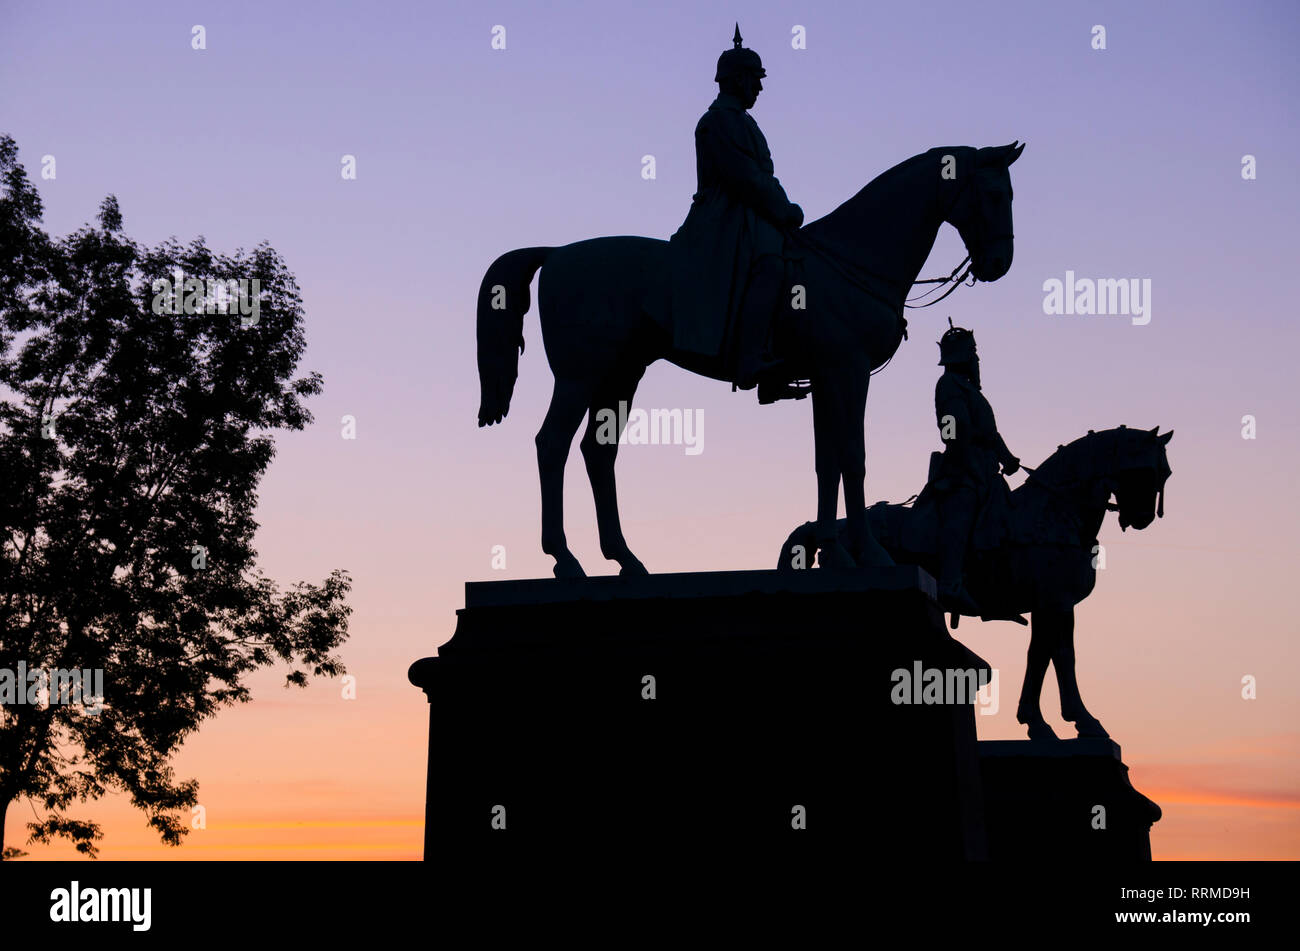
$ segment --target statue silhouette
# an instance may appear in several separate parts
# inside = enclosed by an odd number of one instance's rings
[[[870,375],[889,361],[906,333],[902,309],[943,223],[954,225],[964,242],[973,279],[992,282],[1007,273],[1013,258],[1012,197],[1009,169],[1024,145],[985,148],[953,147],[931,149],[886,171],[828,215],[786,235],[785,246],[792,263],[782,280],[797,290],[803,308],[783,307],[772,332],[785,359],[784,378],[808,380],[812,391],[820,562],[834,566],[889,565],[892,559],[873,538],[865,516],[864,418]],[[619,519],[614,469],[618,440],[598,438],[600,409],[616,412],[621,401],[630,405],[646,366],[661,358],[709,378],[735,382],[726,357],[676,345],[684,316],[674,313],[670,242],[632,235],[584,240],[561,247],[530,247],[507,252],[492,262],[481,283],[477,308],[478,367],[481,387],[479,427],[501,422],[508,412],[524,344],[522,326],[534,274],[541,270],[538,289],[542,336],[555,383],[550,405],[536,440],[542,499],[542,548],[555,559],[554,575],[568,579],[586,574],[568,547],[563,525],[563,477],[572,439],[585,414],[589,419],[581,446],[596,505],[601,551],[627,574],[647,573],[624,539]],[[839,540],[835,519],[841,481],[849,527],[845,545]]]
[[[786,382],[773,374],[783,366],[781,360],[763,359],[784,277],[785,230],[798,228],[803,222],[803,209],[790,201],[776,176],[766,139],[747,110],[754,105],[766,74],[758,54],[743,47],[737,23],[733,48],[720,54],[715,79],[721,91],[694,129],[698,187],[685,223],[670,239],[674,347],[711,356],[724,351],[724,339],[736,385],[743,390],[752,389],[765,374],[762,402],[771,402],[785,394],[769,394],[769,386],[786,387]]]
[[[1031,739],[1056,739],[1056,735],[1042,717],[1039,698],[1048,662],[1054,663],[1064,719],[1075,722],[1080,737],[1105,737],[1107,732],[1083,704],[1075,677],[1074,606],[1089,595],[1095,585],[1099,551],[1097,536],[1107,511],[1117,511],[1121,528],[1144,529],[1163,514],[1163,493],[1170,470],[1165,449],[1173,434],[1122,427],[1089,434],[1059,449],[1036,470],[1024,467],[1030,478],[1012,493],[1006,537],[998,548],[981,547],[979,530],[967,558],[966,579],[985,620],[1004,619],[1027,623],[1021,615],[1030,612],[1033,623],[1026,672],[1017,712]],[[912,505],[879,503],[868,509],[868,519],[880,543],[898,563],[921,565],[933,574],[943,550],[939,536],[941,492],[929,482]],[[817,528],[811,521],[795,529],[782,547],[778,570],[794,570],[797,555],[816,543]],[[847,519],[839,521],[840,531],[848,533]]]
[[[941,353],[939,364],[946,367],[935,388],[935,412],[945,450],[931,461],[934,468],[929,485],[938,497],[939,531],[939,571],[940,597],[946,607],[974,617],[983,613],[966,588],[962,575],[964,554],[977,523],[995,533],[1004,527],[1010,492],[997,470],[1000,463],[1004,476],[1016,473],[1020,461],[1011,453],[999,433],[991,406],[981,391],[979,363],[973,332],[952,326],[947,331],[939,342]],[[996,547],[996,539],[981,547]]]

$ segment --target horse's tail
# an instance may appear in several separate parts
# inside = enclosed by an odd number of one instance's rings
[[[507,415],[517,376],[519,355],[524,351],[523,319],[530,306],[530,283],[553,247],[530,247],[511,251],[498,257],[487,270],[480,287],[477,308],[477,359],[481,391],[478,423],[480,427],[501,421]]]

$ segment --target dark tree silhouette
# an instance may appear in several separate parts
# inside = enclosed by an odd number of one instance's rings
[[[197,781],[176,779],[169,761],[186,737],[223,706],[251,699],[244,675],[280,660],[289,664],[288,684],[305,685],[308,675],[336,676],[345,670],[333,652],[347,637],[349,577],[336,570],[320,585],[301,583],[284,592],[256,570],[253,543],[257,483],[273,457],[273,431],[300,430],[312,420],[302,401],[322,389],[319,373],[292,378],[305,345],[301,299],[283,259],[267,244],[226,257],[207,249],[202,238],[145,249],[125,237],[116,198],[103,200],[96,224],[54,241],[41,230],[42,202],[18,161],[15,140],[2,136],[0,151],[0,673],[19,669],[103,669],[102,705],[6,703],[0,707],[0,846],[8,807],[24,798],[45,814],[27,825],[32,843],[63,837],[92,858],[102,833],[95,823],[71,818],[67,811],[112,789],[126,792],[167,844],[180,845],[197,795]],[[173,280],[178,269],[188,278],[261,282],[255,321],[235,312],[172,313],[156,305],[155,279]]]

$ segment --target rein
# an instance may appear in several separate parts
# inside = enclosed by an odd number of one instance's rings
[[[1039,485],[1051,494],[1073,506],[1078,504],[1078,500],[1070,497],[1057,487],[1046,481],[1037,475],[1037,470],[1022,463],[1020,467]],[[1105,506],[1105,512],[1119,512],[1119,505],[1106,501]]]
[[[787,235],[794,236],[796,243],[801,242],[821,255],[851,283],[887,304],[894,303],[882,297],[868,281],[873,278],[894,285],[903,285],[902,280],[876,273],[847,260],[810,236],[798,231],[787,231]],[[948,276],[913,280],[909,287],[931,283],[941,285],[917,297],[907,298],[903,306],[910,309],[920,309],[939,303],[971,277],[971,287],[976,282],[972,275],[971,254],[967,255]],[[948,290],[938,298],[925,304],[915,304],[910,302],[923,299],[950,284]]]
[[[935,288],[916,298],[909,298],[903,305],[910,309],[919,309],[931,306],[940,302],[952,293],[956,288],[964,283],[967,277],[971,275],[971,282],[969,286],[974,286],[975,279],[971,274],[971,257],[968,253],[966,257],[953,271],[947,278],[938,278],[913,281],[913,287],[917,284],[937,283],[941,286]],[[912,304],[911,300],[921,300],[938,290],[946,283],[953,285],[939,297],[934,300],[924,304]],[[965,272],[959,277],[955,275],[966,265]]]

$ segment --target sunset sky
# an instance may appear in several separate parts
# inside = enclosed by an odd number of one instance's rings
[[[358,695],[345,701],[335,680],[286,691],[280,669],[254,679],[254,702],[209,721],[175,760],[178,776],[198,778],[208,826],[169,849],[120,795],[69,814],[104,822],[103,859],[420,858],[429,707],[405,671],[452,635],[465,581],[544,577],[534,441],[552,387],[534,309],[524,321],[527,346],[509,419],[488,431],[476,428],[475,299],[485,268],[504,250],[622,233],[668,238],[685,217],[695,185],[694,124],[716,94],[712,71],[736,21],[769,73],[755,109],[785,189],[811,220],[829,212],[882,170],[933,146],[1027,144],[1014,167],[1016,260],[1002,281],[959,290],[939,307],[909,314],[911,338],[871,384],[867,431],[867,499],[901,501],[920,489],[938,435],[932,410],[939,337],[949,317],[977,333],[985,388],[1010,449],[1031,466],[1085,431],[1121,425],[1174,430],[1164,517],[1142,533],[1103,526],[1106,567],[1076,617],[1079,682],[1085,702],[1121,746],[1135,786],[1165,809],[1151,836],[1155,858],[1300,858],[1300,612],[1292,601],[1300,520],[1296,275],[1299,8],[1293,3],[915,3],[515,2],[491,3],[57,2],[5,4],[0,41],[0,132],[11,134],[45,203],[45,229],[61,236],[91,220],[105,195],[118,196],[128,236],[149,244],[201,235],[224,252],[267,240],[285,257],[303,292],[309,347],[301,369],[324,374],[311,428],[283,437],[260,493],[259,565],[283,585],[346,568],[354,578],[351,636],[342,653]],[[787,532],[815,513],[810,401],[759,407],[754,396],[660,363],[647,371],[635,405],[703,412],[705,447],[625,446],[617,463],[625,535],[654,572],[771,568]],[[1023,627],[966,620],[957,636],[999,670],[1000,710],[977,723],[981,739],[1022,738],[1014,713],[1029,638]],[[1152,319],[1045,315],[1043,283],[1077,277],[1150,279]],[[567,474],[568,542],[591,575],[615,571],[599,554],[590,492],[576,449]],[[955,232],[945,227],[923,274],[947,273],[965,253]],[[1064,736],[1054,682],[1049,675],[1042,709]],[[9,810],[10,845],[33,811],[25,801]],[[73,855],[61,845],[30,849],[36,859]],[[356,156],[357,180],[340,177],[342,156]],[[206,50],[191,49],[193,25],[206,27]],[[1242,677],[1257,678],[1257,700],[1242,699]],[[56,157],[57,178],[41,179],[43,155]],[[356,417],[356,440],[342,439],[342,416]],[[506,27],[506,50],[490,48],[496,24]],[[506,547],[506,570],[492,570],[494,545]],[[806,27],[807,49],[791,48],[794,26]],[[656,178],[642,178],[642,156],[655,156]],[[1242,178],[1244,155],[1255,156],[1257,178]],[[1106,49],[1093,49],[1093,26],[1105,26]]]

